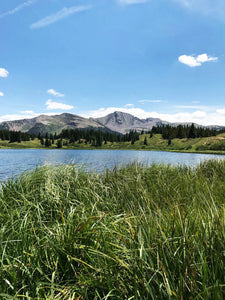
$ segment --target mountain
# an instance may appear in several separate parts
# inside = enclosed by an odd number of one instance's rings
[[[147,131],[151,130],[153,126],[159,126],[168,124],[172,126],[177,126],[180,124],[191,125],[191,123],[171,123],[155,118],[140,119],[130,114],[117,111],[113,113],[109,114],[104,117],[96,118],[86,118],[76,115],[68,113],[63,113],[59,115],[49,116],[45,115],[41,115],[37,117],[30,119],[17,120],[13,121],[8,121],[0,123],[0,130],[4,129],[14,131],[28,132],[29,133],[38,135],[40,132],[43,136],[47,133],[60,133],[64,129],[78,129],[93,128],[100,129],[106,131],[112,131],[124,134],[131,130],[135,130],[141,132],[142,130]],[[223,126],[201,126],[203,127],[218,130],[224,128]],[[194,124],[199,127],[201,125]]]
[[[152,129],[153,126],[159,126],[169,124],[168,122],[155,118],[140,119],[130,114],[117,111],[114,111],[116,112],[107,115],[107,116],[99,118],[94,119],[102,125],[113,131],[118,132],[124,134],[130,131],[131,130],[135,130],[139,132],[143,130],[147,131]]]
[[[93,128],[104,129],[105,127],[93,119],[89,119],[76,115],[67,113],[63,113],[63,114],[52,116],[41,115],[37,117],[31,119],[27,119],[12,121],[8,121],[0,123],[0,129],[4,129],[14,131],[29,132],[27,133],[39,135],[39,131],[42,135],[47,133],[56,133],[54,132],[60,133],[64,129],[70,128],[73,129],[80,128],[78,129],[85,128]]]

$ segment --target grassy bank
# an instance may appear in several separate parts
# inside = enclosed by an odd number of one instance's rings
[[[62,149],[84,149],[88,150],[93,149],[104,149],[115,150],[119,149],[128,150],[145,150],[168,151],[188,152],[195,153],[210,153],[225,154],[225,134],[221,134],[217,136],[201,138],[190,139],[186,138],[182,139],[172,139],[171,144],[168,145],[168,141],[162,138],[161,134],[156,134],[152,137],[148,134],[141,134],[139,140],[133,143],[129,142],[107,142],[107,144],[103,143],[101,147],[96,147],[82,140],[69,144],[69,140],[64,139]],[[9,141],[0,141],[0,149],[46,149],[45,144],[41,146],[40,140],[36,139],[24,142],[19,143],[17,142],[13,143],[9,143]],[[46,148],[48,149],[57,149],[57,139],[54,144]],[[145,145],[145,137],[147,143]]]
[[[186,167],[157,166],[145,167],[133,165],[99,174],[87,173],[72,166],[64,166],[49,168],[42,168],[3,185],[0,196],[0,299],[7,299],[170,299],[223,299],[225,295],[225,254],[224,249],[225,233],[224,229],[225,223],[225,162],[208,161],[194,169]]]

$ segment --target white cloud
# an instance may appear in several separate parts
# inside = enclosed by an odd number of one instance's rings
[[[49,89],[48,88],[47,93],[57,97],[64,97],[64,94],[62,94],[58,92],[53,89]]]
[[[36,2],[38,1],[36,0],[30,0],[26,1],[22,3],[13,9],[8,11],[1,14],[0,15],[0,19],[5,17],[9,15],[12,15],[25,8],[26,7],[27,7],[35,3]]]
[[[189,105],[175,105],[174,107],[182,109],[194,109],[207,110],[211,110],[212,108],[208,106]]]
[[[216,112],[221,115],[225,115],[225,109],[217,109]]]
[[[206,117],[207,115],[208,114],[204,111],[196,111],[192,113],[192,117],[198,119],[202,119]]]
[[[133,107],[135,105],[133,104],[126,104],[124,107],[126,108]]]
[[[138,102],[143,104],[146,103],[160,103],[165,101],[162,100],[139,100]]]
[[[210,111],[197,110],[193,112],[189,112],[167,113],[149,112],[144,110],[140,108],[133,108],[110,107],[106,108],[101,108],[97,110],[89,111],[81,115],[87,117],[94,117],[92,118],[102,117],[115,111],[119,111],[131,114],[141,119],[150,118],[158,118],[165,121],[172,122],[181,122],[179,123],[187,122],[191,122],[196,123],[200,125],[221,125],[225,126],[225,117],[224,119],[225,110],[216,110]]]
[[[190,67],[194,67],[201,66],[203,63],[213,61],[217,61],[218,59],[218,57],[210,57],[206,53],[199,55],[195,57],[193,56],[183,55],[179,56],[178,60],[182,63],[188,65]]]
[[[69,110],[74,108],[73,106],[62,103],[54,102],[50,99],[48,101],[47,99],[46,106],[47,106],[46,109],[51,110],[59,109],[62,110]]]
[[[0,97],[4,96],[4,93],[0,91]]]
[[[118,4],[125,5],[139,4],[148,2],[150,0],[116,0],[120,3]]]
[[[81,12],[84,11],[89,10],[93,7],[89,5],[85,5],[87,6],[75,6],[67,8],[65,7],[61,10],[57,12],[56,13],[46,17],[30,25],[30,28],[33,29],[37,29],[43,27],[45,27],[69,16],[75,13]]]
[[[9,74],[9,73],[6,69],[2,68],[0,68],[0,77],[2,77],[6,78]]]
[[[34,118],[40,116],[40,115],[53,116],[57,114],[56,112],[42,113],[38,113],[32,112],[32,114],[30,110],[30,114],[27,113],[25,113],[29,111],[23,111],[25,112],[20,112],[20,114],[9,114],[1,116],[0,117],[0,123],[5,121],[9,121],[20,120]]]
[[[33,114],[28,116],[27,114],[9,114],[1,116],[0,117],[0,122],[8,121],[21,120],[23,119],[36,117],[40,114],[35,114],[35,113]]]
[[[183,55],[179,57],[178,60],[182,63],[188,65],[190,67],[202,66],[201,65],[201,63],[197,62],[197,60],[192,56]]]
[[[32,111],[28,110],[24,111],[19,112],[23,114],[33,115],[36,114]]]

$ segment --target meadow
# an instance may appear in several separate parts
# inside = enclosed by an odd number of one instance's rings
[[[82,140],[70,144],[68,139],[62,139],[62,149],[88,149],[86,150],[103,149],[116,150],[120,149],[129,150],[146,150],[179,152],[198,153],[206,153],[225,154],[225,134],[223,133],[216,136],[209,137],[195,138],[194,139],[186,138],[181,139],[175,138],[171,140],[171,144],[168,144],[168,139],[163,139],[161,134],[155,134],[150,138],[150,134],[143,134],[139,136],[139,140],[135,141],[133,144],[130,142],[113,142],[107,141],[106,145],[103,141],[102,146],[95,146]],[[10,143],[6,140],[4,141],[0,140],[0,149],[57,149],[57,139],[51,146],[47,147],[41,144],[39,138],[34,139],[29,141],[23,141],[20,143],[16,142]],[[146,144],[144,143],[146,138]]]
[[[225,252],[224,248],[225,234],[225,161],[208,161],[196,167],[161,165],[152,165],[148,167],[134,164],[99,173],[78,169],[74,166],[42,167],[2,184],[0,195],[0,299],[75,299],[79,300],[110,299],[225,299]]]

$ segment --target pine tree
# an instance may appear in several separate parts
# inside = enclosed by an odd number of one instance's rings
[[[51,145],[51,140],[47,138],[46,137],[45,143],[45,147],[50,147]]]
[[[58,139],[57,142],[57,148],[62,148],[62,139]]]
[[[147,139],[145,135],[144,144],[145,145],[147,145]]]
[[[182,125],[178,125],[177,130],[177,138],[181,139],[185,137],[184,130],[183,131],[183,126]]]
[[[192,122],[192,124],[189,131],[188,138],[196,138],[196,132],[194,124]]]

